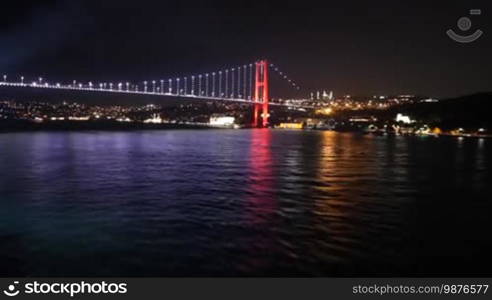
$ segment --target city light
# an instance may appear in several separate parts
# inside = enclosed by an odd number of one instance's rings
[[[331,107],[327,107],[325,108],[316,110],[317,115],[318,114],[327,115],[331,115],[333,113],[333,109]]]

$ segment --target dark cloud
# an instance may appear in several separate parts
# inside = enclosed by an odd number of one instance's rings
[[[12,19],[8,24],[4,22],[0,36],[1,53],[0,60],[0,69],[8,71],[21,68],[33,58],[40,58],[51,53],[66,42],[68,37],[78,36],[84,29],[83,24],[87,24],[88,19],[80,2],[74,1],[61,1],[47,5],[41,6],[36,6],[29,8],[22,6],[20,10],[15,10],[20,16],[19,20]]]
[[[255,1],[73,1],[11,2],[12,8],[0,12],[2,27],[0,31],[0,71],[31,76],[42,76],[57,80],[69,79],[88,80],[137,81],[187,75],[250,62],[258,58],[267,57],[280,66],[302,85],[307,93],[310,89],[321,88],[333,89],[338,93],[370,94],[375,93],[420,93],[438,97],[463,94],[490,89],[488,70],[492,67],[491,48],[490,3],[483,1],[456,1],[445,4],[427,1],[400,2],[392,1],[365,2],[357,1],[330,1],[323,4],[306,1],[261,2]],[[470,8],[482,8],[485,16],[474,19],[474,26],[485,31],[484,37],[475,44],[465,46],[451,42],[444,32],[451,27],[456,27],[456,20],[467,13]]]

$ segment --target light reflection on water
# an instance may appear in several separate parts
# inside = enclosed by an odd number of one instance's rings
[[[0,209],[1,275],[9,276],[282,276],[390,276],[489,275],[491,238],[483,232],[492,225],[490,216],[491,148],[488,140],[463,140],[427,138],[378,137],[344,133],[305,131],[246,130],[170,131],[40,133],[0,134]]]

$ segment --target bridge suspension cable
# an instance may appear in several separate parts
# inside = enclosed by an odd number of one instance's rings
[[[276,72],[281,78],[287,82],[294,88],[297,90],[301,89],[299,88],[301,87],[284,72],[280,70],[277,66],[272,63],[270,63],[270,68]]]

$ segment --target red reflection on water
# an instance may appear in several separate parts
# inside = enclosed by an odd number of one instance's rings
[[[251,205],[254,217],[252,221],[256,223],[259,222],[265,222],[271,214],[275,211],[276,207],[274,184],[274,176],[273,163],[271,151],[271,131],[267,129],[253,129],[252,131],[250,147],[248,183],[250,185],[248,189],[249,193],[248,201]]]

